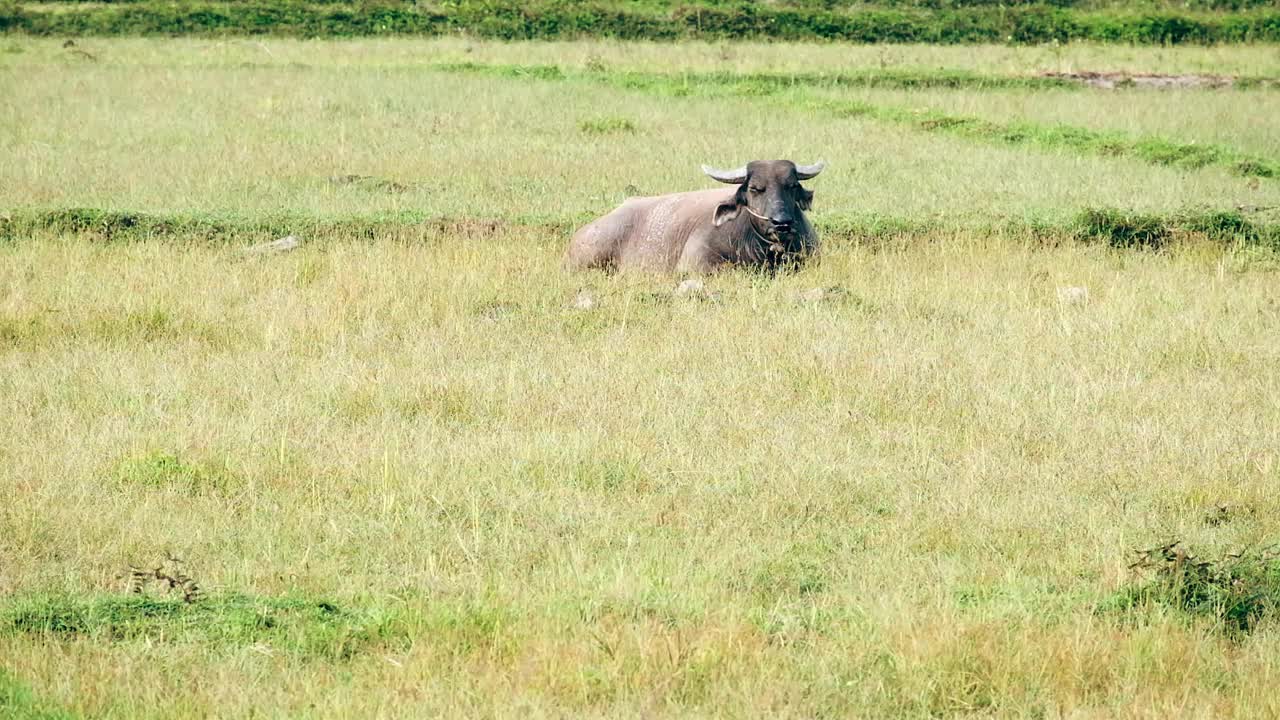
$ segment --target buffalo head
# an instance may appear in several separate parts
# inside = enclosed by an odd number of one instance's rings
[[[755,161],[735,170],[717,170],[704,165],[702,171],[719,182],[740,186],[733,198],[717,207],[714,213],[714,224],[718,226],[736,218],[743,210],[751,215],[753,224],[762,234],[772,237],[787,236],[799,223],[803,211],[810,208],[814,194],[800,185],[800,181],[816,177],[826,165],[820,161],[812,165],[797,165],[787,160]]]

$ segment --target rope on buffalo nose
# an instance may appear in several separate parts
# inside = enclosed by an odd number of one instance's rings
[[[786,249],[776,238],[769,241],[768,251],[777,254],[781,254],[785,253]],[[772,224],[772,221],[767,217],[756,212],[746,204],[741,207],[754,217]],[[757,233],[763,243],[767,240],[757,232]]]

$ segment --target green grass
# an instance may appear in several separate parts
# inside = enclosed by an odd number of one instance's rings
[[[125,243],[156,241],[181,244],[244,245],[265,242],[296,232],[327,243],[336,238],[358,238],[432,244],[459,238],[482,241],[511,231],[533,231],[565,236],[575,227],[570,221],[509,222],[438,218],[412,212],[395,217],[351,217],[334,223],[296,215],[250,221],[207,219],[197,215],[118,213],[88,209],[14,211],[0,226],[0,241],[16,242],[69,234],[96,242]],[[1268,218],[1269,213],[1247,213],[1234,210],[1183,210],[1160,214],[1137,214],[1112,207],[1085,208],[1056,222],[1035,218],[989,218],[968,229],[1033,244],[1049,244],[1071,240],[1104,241],[1116,247],[1140,246],[1157,249],[1176,238],[1191,234],[1224,244],[1280,248],[1280,225]],[[113,337],[170,335],[207,343],[223,342],[226,335],[211,325],[176,324],[171,317],[153,310],[100,318],[84,326],[68,326],[37,317],[13,318],[0,325],[0,342],[36,347],[60,337],[74,337],[86,334]],[[815,219],[814,224],[828,242],[873,245],[925,237],[956,229],[954,222],[943,218],[929,220],[865,213],[851,216]],[[1136,232],[1142,241],[1133,242]]]
[[[877,120],[907,124],[924,131],[950,133],[973,139],[1012,144],[1031,144],[1049,148],[1064,148],[1111,156],[1133,156],[1155,164],[1198,168],[1217,164],[1241,175],[1270,178],[1280,176],[1280,160],[1250,156],[1230,147],[1179,142],[1161,137],[1135,137],[1112,131],[1101,131],[1067,125],[1039,125],[1027,122],[999,123],[975,117],[958,116],[935,110],[871,104],[862,100],[810,100],[802,95],[784,94],[778,99],[780,104],[831,113],[841,117],[870,117]],[[629,73],[589,73],[585,78],[629,89],[676,97],[737,95],[756,96],[777,95],[793,88],[810,85],[813,81],[770,75],[691,75]],[[534,77],[544,79],[563,79],[567,75],[556,66],[538,66],[480,65],[471,63],[442,66],[447,71],[491,74],[501,77]]]
[[[1208,617],[1217,622],[1223,632],[1237,639],[1268,621],[1280,605],[1280,558],[1274,549],[1248,548],[1216,560],[1202,560],[1177,543],[1142,551],[1136,565],[1149,573],[1150,578],[1125,588],[1101,606],[1103,610],[1123,614],[1146,608],[1159,608],[1193,618]]]
[[[1209,10],[1213,11],[1236,10],[1265,7],[1269,5],[1269,0],[1027,0],[1005,2],[998,0],[882,0],[870,2],[863,0],[778,0],[776,5],[788,8],[813,9],[860,9],[877,6],[932,9],[1009,5],[1044,5],[1063,8],[1110,9],[1136,9]],[[741,5],[740,0],[699,0],[693,3],[682,0],[638,0],[630,6],[653,11],[667,10],[690,5],[709,7],[734,6]],[[25,4],[51,8],[66,7],[85,2],[94,2],[98,0],[42,0]],[[350,0],[312,0],[315,5],[351,5]],[[112,3],[144,3],[150,0],[105,0]],[[233,4],[244,0],[211,0],[215,3]]]
[[[0,714],[13,720],[70,720],[75,716],[60,709],[52,707],[35,696],[30,689],[10,676],[4,669],[0,669]]]
[[[1270,117],[1280,112],[1280,93],[1189,90],[1180,91],[1138,89],[1109,91],[1041,88],[999,91],[920,89],[906,90],[820,89],[824,97],[887,106],[911,108],[945,108],[952,114],[976,117],[998,125],[1032,124],[1040,127],[1060,125],[1077,127],[1095,134],[1112,134],[1130,137],[1157,136],[1169,143],[1204,152],[1215,146],[1270,159],[1280,158],[1280,139],[1271,129]]]
[[[590,134],[630,133],[638,131],[635,123],[626,118],[618,117],[601,117],[583,120],[579,122],[580,131]]]
[[[191,644],[215,653],[226,647],[265,645],[276,651],[320,661],[348,660],[369,645],[387,641],[394,618],[347,610],[329,601],[296,597],[258,598],[236,595],[212,595],[190,603],[180,599],[138,595],[95,597],[35,597],[5,602],[0,621],[0,634],[52,641],[63,638],[112,643]]]
[[[1140,108],[1118,121],[1116,94],[1039,87],[893,89],[821,84],[821,73],[866,78],[881,63],[925,75],[1021,77],[1057,64],[1268,73],[1275,48],[966,48],[747,45],[501,44],[476,41],[82,40],[74,46],[9,36],[0,45],[0,256],[0,714],[22,717],[746,717],[1263,717],[1275,714],[1280,655],[1273,563],[1256,549],[1276,543],[1280,346],[1276,341],[1279,183],[1211,163],[1197,167],[1098,152],[1071,139],[1122,131],[1126,141],[1165,136],[1161,154],[1204,143],[1265,156],[1241,107],[1271,90],[1122,95]],[[773,277],[736,271],[705,278],[706,293],[677,293],[680,278],[564,272],[559,259],[572,229],[631,194],[710,187],[697,164],[730,165],[760,156],[831,163],[810,186],[825,252],[800,270]],[[1135,551],[1178,539],[1210,565],[1196,565],[1131,567]],[[177,558],[200,592],[154,578],[136,595],[126,581]],[[967,135],[989,127],[1076,128],[1048,141]],[[245,254],[245,245],[294,233],[302,245],[286,254]],[[1227,108],[1164,119],[1174,96]],[[856,103],[865,91],[881,110],[839,118],[824,103]],[[930,100],[918,115],[881,92]],[[504,67],[457,73],[464,62]]]
[[[153,35],[330,37],[467,34],[493,39],[514,40],[601,37],[640,40],[672,40],[685,38],[815,40],[902,43],[1056,42],[1074,40],[1157,44],[1277,41],[1280,37],[1280,15],[1266,9],[1236,13],[1189,12],[1184,8],[1114,8],[1084,11],[1036,4],[949,7],[933,9],[871,6],[845,10],[820,6],[781,7],[749,3],[652,5],[600,2],[591,3],[471,1],[430,5],[388,0],[377,3],[346,4],[301,2],[192,2],[181,4],[150,2],[46,5],[14,3],[0,8],[0,31],[45,36]]]
[[[152,451],[147,453],[121,460],[115,467],[114,475],[117,483],[124,488],[136,487],[146,490],[159,490],[174,489],[180,492],[195,494],[210,492],[224,493],[232,491],[239,482],[233,472],[216,464],[188,460],[172,452]]]
[[[999,124],[947,128],[928,114],[918,116],[887,105],[889,116],[844,117],[807,106],[828,102],[799,90],[762,96],[709,80],[689,95],[654,100],[651,90],[627,87],[639,76],[676,92],[681,78],[565,69],[566,81],[542,79],[549,71],[499,67],[491,77],[380,65],[379,57],[413,52],[384,50],[367,67],[294,65],[300,47],[253,68],[228,60],[155,69],[156,48],[128,43],[102,46],[116,57],[110,64],[69,64],[57,58],[27,57],[6,77],[15,101],[0,108],[0,146],[9,160],[0,165],[0,206],[11,208],[11,229],[34,212],[42,223],[73,230],[108,222],[110,234],[135,221],[135,236],[183,234],[206,240],[249,229],[253,238],[376,232],[379,226],[407,240],[435,241],[451,230],[482,236],[496,223],[565,230],[613,206],[627,195],[707,187],[699,163],[729,165],[751,157],[827,158],[831,168],[815,182],[815,220],[830,228],[985,228],[1011,226],[1067,227],[1083,209],[1109,207],[1169,217],[1190,209],[1199,212],[1280,205],[1280,188],[1267,179],[1255,186],[1233,173],[1234,150],[1199,170],[1150,165],[1139,152],[1167,149],[1140,145],[1141,135],[1118,138],[1129,158],[1096,152],[1111,134],[1094,130],[1058,137],[1040,126],[1011,144]],[[600,120],[602,111],[633,123],[636,132],[584,133],[580,125]],[[738,132],[708,132],[727,117],[741,118]],[[349,175],[377,178],[379,183],[333,182]],[[958,142],[953,133],[972,130],[981,142]],[[1080,103],[1088,106],[1100,93],[1081,91]],[[1254,213],[1249,220],[1268,224],[1270,215]],[[1110,112],[1110,100],[1098,99],[1100,114]],[[1173,137],[1175,153],[1192,145]],[[951,118],[946,104],[932,110]],[[1269,159],[1251,170],[1265,174]],[[594,81],[601,74],[619,87]]]

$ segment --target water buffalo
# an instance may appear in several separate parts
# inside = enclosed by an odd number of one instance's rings
[[[593,268],[708,272],[730,263],[774,269],[783,264],[801,260],[817,251],[818,237],[802,211],[809,209],[814,195],[798,183],[820,174],[825,163],[798,166],[788,160],[753,161],[743,167],[727,171],[701,167],[711,178],[737,187],[626,199],[617,209],[576,231],[565,256],[566,266],[576,269]]]

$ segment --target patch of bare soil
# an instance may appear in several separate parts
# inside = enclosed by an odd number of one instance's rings
[[[1059,72],[1045,71],[1038,73],[1038,77],[1063,79],[1078,82],[1095,88],[1110,89],[1129,87],[1143,87],[1161,89],[1228,88],[1238,84],[1238,78],[1230,76],[1199,74],[1165,74],[1085,71],[1073,72]]]

